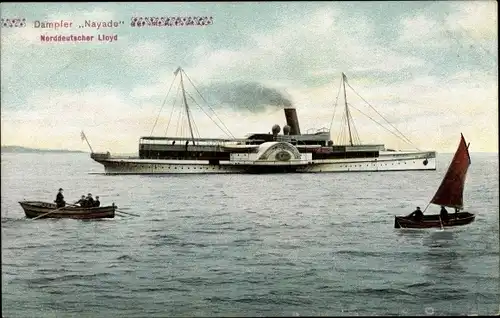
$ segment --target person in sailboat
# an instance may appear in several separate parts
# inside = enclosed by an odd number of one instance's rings
[[[100,207],[100,205],[99,196],[96,196],[96,198],[94,202],[94,207]]]
[[[411,213],[408,217],[413,218],[417,221],[421,221],[423,218],[423,213],[420,208],[420,207],[417,206],[416,210]]]
[[[440,215],[441,221],[443,222],[447,222],[449,218],[448,213],[448,212],[444,206],[441,206]]]
[[[60,187],[56,196],[56,200],[54,201],[56,204],[58,209],[65,206],[65,202],[63,194],[62,195],[63,189],[61,188]]]

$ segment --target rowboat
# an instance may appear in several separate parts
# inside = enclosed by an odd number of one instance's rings
[[[110,206],[84,208],[77,206],[68,206],[57,209],[57,204],[38,201],[23,201],[19,202],[23,209],[27,218],[60,218],[83,219],[91,219],[114,218],[117,207],[114,203]]]
[[[437,191],[428,205],[433,204],[445,207],[455,208],[455,211],[463,209],[463,195],[466,176],[468,168],[471,163],[469,152],[468,150],[469,146],[462,135],[459,145],[444,177]],[[475,219],[475,215],[466,211],[462,211],[449,214],[447,219],[443,219],[440,214],[428,215],[424,215],[422,219],[417,219],[411,216],[395,216],[394,228],[440,228],[466,225],[472,223]]]

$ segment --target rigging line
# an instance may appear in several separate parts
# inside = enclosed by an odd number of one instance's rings
[[[195,121],[193,119],[193,124],[195,132],[195,133],[199,139],[201,136],[199,132],[198,128]],[[191,115],[192,117],[192,113],[190,110]]]
[[[191,95],[187,92],[186,91],[186,95],[188,95],[191,99],[205,114],[208,118],[212,120],[217,127],[224,133],[229,136],[233,136],[231,137],[234,138],[234,136],[226,134],[228,133],[226,132],[225,132],[213,118],[201,107]],[[228,131],[230,134],[229,130]]]
[[[377,124],[388,131],[389,132],[398,138],[402,140],[406,143],[409,143],[403,139],[392,131],[388,129],[383,125],[378,122],[368,115],[367,115],[355,107],[350,104],[350,108],[351,107],[359,112],[369,118]]]
[[[351,124],[350,126],[352,131],[351,130],[351,134],[354,140],[360,142],[360,139],[356,128],[355,125],[354,121],[350,112],[349,113],[347,117]],[[350,105],[350,103],[346,103],[349,105]]]
[[[368,104],[373,110],[393,128],[411,145],[415,147],[416,149],[420,151],[409,139],[394,126],[389,122],[368,102],[361,96],[355,91],[349,83],[346,84],[355,92],[355,94]]]
[[[347,118],[344,112],[343,119],[343,127],[342,134],[341,138],[342,142],[343,145],[347,145],[349,142],[348,130],[347,123]]]
[[[416,148],[418,149],[408,138],[395,127],[383,116],[367,101],[355,91],[349,83],[346,84],[355,92],[355,94],[359,97],[373,109],[381,118],[385,120],[386,124],[387,123],[399,133],[406,141],[408,143],[412,145]]]
[[[341,118],[341,122],[340,129],[337,139],[339,144],[343,144],[343,136],[345,128],[344,121],[344,115],[345,117],[344,113]]]
[[[189,110],[192,120],[193,126],[194,124],[195,131],[197,134],[198,138],[200,138],[201,134],[200,136],[199,131],[196,124],[193,114],[190,108]],[[196,104],[196,102],[188,93],[188,98],[189,96],[191,100]]]
[[[338,144],[343,144],[344,142],[344,138],[343,140],[345,128],[345,115],[343,112],[341,119],[341,121],[340,130],[337,138]]]
[[[352,122],[352,126],[354,134],[354,138],[355,142],[358,142],[356,143],[361,144],[361,141],[359,137],[359,134],[355,126],[353,120]],[[350,103],[349,104],[350,106]]]
[[[344,111],[343,116],[343,128],[342,141],[344,145],[350,144],[349,143],[349,133],[347,120],[348,120],[347,114]]]
[[[338,103],[338,99],[341,91],[342,83],[342,78],[340,83],[338,92],[334,106],[333,114],[332,117],[329,129],[329,131],[331,131],[335,114]]]
[[[196,86],[187,74],[183,71],[184,75],[185,74],[189,81],[195,89],[198,94],[203,100],[207,105],[214,115],[220,122],[225,129],[226,131],[223,130],[203,109],[198,103],[198,106],[202,110],[219,128],[224,133],[229,136],[233,138],[235,138],[234,136],[224,123],[217,115],[216,113],[203,96],[199,91]]]
[[[179,111],[178,118],[177,117],[176,131],[175,136],[178,136],[179,127],[179,123],[181,120],[181,116],[182,118],[183,112],[181,111]]]
[[[207,105],[212,112],[213,112],[215,116],[221,123],[225,128],[229,134],[228,136],[232,136],[230,137],[235,138],[234,136],[219,117],[218,117],[216,113],[203,96],[199,91],[193,82],[187,74],[186,74],[183,69],[182,71],[186,76],[191,84],[192,84],[196,91]],[[228,134],[225,132],[224,132],[224,133]]]
[[[165,136],[166,136],[169,128],[170,122],[171,124],[172,115],[176,105],[177,99],[178,98],[181,87],[179,84],[178,87],[174,101],[172,108],[167,125],[165,132]]]
[[[160,115],[163,108],[166,103],[167,99],[173,85],[178,74],[175,74],[174,78],[166,95],[161,107],[157,116],[155,122],[151,131],[150,136],[152,136],[152,134],[157,123]]]
[[[340,140],[339,139],[339,134],[336,134],[334,138],[337,145],[338,143],[339,145]],[[338,126],[340,127],[339,130],[340,131],[342,127],[342,125]],[[341,117],[340,120],[342,119]]]

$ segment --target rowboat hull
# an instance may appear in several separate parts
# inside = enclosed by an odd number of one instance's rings
[[[468,212],[461,212],[457,213],[450,213],[448,221],[440,221],[440,215],[424,215],[423,220],[417,221],[412,218],[405,216],[395,216],[395,221],[394,228],[433,228],[450,227],[466,225],[472,223],[475,219],[475,215]]]
[[[81,219],[91,219],[114,218],[117,206],[113,204],[112,206],[108,206],[89,208],[85,208],[70,206],[65,207],[58,210],[55,212],[51,213],[39,218],[58,218]],[[57,209],[56,204],[37,201],[23,201],[19,202],[23,209],[27,218],[34,218],[40,216]]]

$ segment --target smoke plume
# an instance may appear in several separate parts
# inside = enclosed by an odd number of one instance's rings
[[[263,86],[262,84],[254,82],[234,82],[232,83],[225,83],[215,84],[204,88],[206,96],[210,96],[211,103],[215,105],[227,106],[236,109],[246,109],[253,112],[260,112],[265,110],[270,107],[279,108],[288,107],[292,106],[292,102],[276,89]]]

